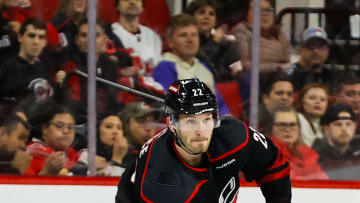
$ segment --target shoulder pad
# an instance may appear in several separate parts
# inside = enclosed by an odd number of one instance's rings
[[[213,133],[213,139],[208,151],[210,160],[212,162],[216,161],[231,155],[235,153],[243,148],[248,144],[251,131],[249,129],[243,122],[234,118],[228,117],[221,117],[221,123],[220,127],[216,128]]]

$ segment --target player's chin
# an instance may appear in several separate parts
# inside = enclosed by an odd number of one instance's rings
[[[204,141],[200,142],[195,142],[194,141],[193,146],[192,148],[196,151],[203,153],[207,151],[209,145],[208,141]]]
[[[207,152],[207,148],[194,148],[190,151],[197,154],[200,153],[206,153]]]

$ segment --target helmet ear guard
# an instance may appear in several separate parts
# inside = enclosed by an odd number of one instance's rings
[[[171,126],[172,128],[176,129],[176,120],[174,112],[170,107],[166,106],[165,110],[167,115],[169,116],[169,120],[168,121],[170,122],[168,122]]]
[[[220,117],[218,113],[217,112],[215,116],[214,114],[214,128],[218,128],[220,126],[221,122]]]

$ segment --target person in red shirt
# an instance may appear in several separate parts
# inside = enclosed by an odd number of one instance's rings
[[[77,152],[71,146],[75,137],[75,122],[73,114],[67,109],[61,106],[54,105],[49,107],[45,113],[42,122],[42,129],[41,127],[42,134],[40,139],[33,138],[32,142],[28,145],[28,149],[33,158],[33,159],[25,173],[27,175],[52,175],[67,174],[68,169],[72,168],[78,160],[79,156]]]
[[[274,143],[282,152],[287,159],[290,165],[291,170],[290,175],[291,179],[299,179],[303,180],[316,179],[329,179],[318,163],[319,155],[311,148],[304,144],[301,138],[300,133],[299,121],[297,117],[296,111],[293,107],[285,106],[280,106],[274,111],[271,135],[269,136]]]
[[[0,3],[0,15],[4,18],[8,20],[9,20],[9,24],[12,29],[16,32],[18,33],[22,24],[24,24],[26,20],[36,17],[32,9],[31,1],[29,0],[1,0]]]

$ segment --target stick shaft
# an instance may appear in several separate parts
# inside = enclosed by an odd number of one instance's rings
[[[158,97],[133,89],[126,86],[115,83],[98,77],[96,77],[96,81],[106,84],[119,89],[125,91],[144,97],[157,101],[163,103],[165,103],[164,99],[162,99]],[[79,75],[84,76],[82,77],[88,78],[88,74],[85,73],[79,70],[75,70],[74,72]]]

